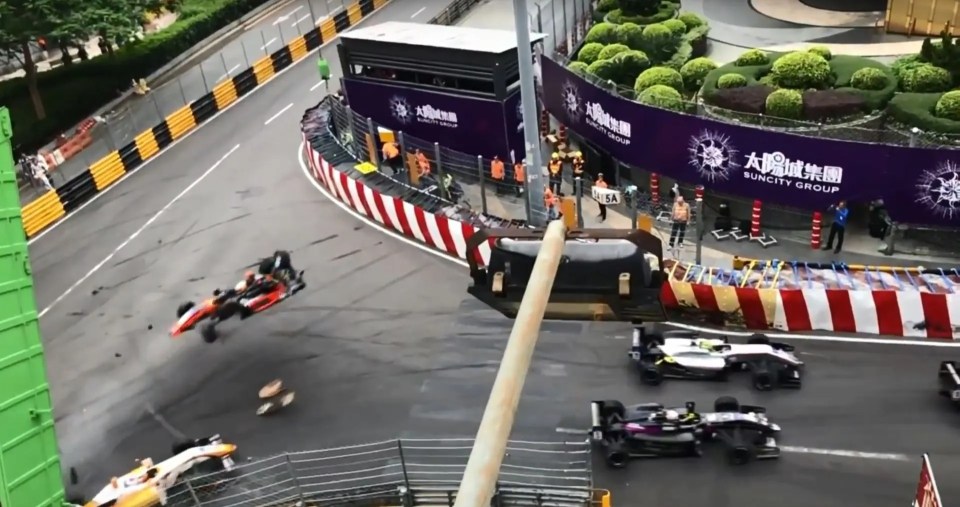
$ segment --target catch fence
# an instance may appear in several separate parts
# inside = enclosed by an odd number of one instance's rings
[[[473,444],[474,439],[400,439],[314,451],[288,453],[263,460],[239,464],[236,470],[187,478],[178,483],[169,493],[167,505],[184,507],[303,506],[379,505],[383,506],[446,505],[452,506]],[[584,507],[595,503],[596,492],[592,488],[590,445],[585,439],[573,442],[509,441],[501,469],[492,506]]]

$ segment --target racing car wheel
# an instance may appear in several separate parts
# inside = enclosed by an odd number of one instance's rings
[[[663,382],[664,378],[662,373],[657,365],[646,362],[640,362],[640,376],[641,382],[647,385],[655,386],[659,385]]]
[[[180,304],[177,309],[176,314],[177,319],[179,319],[191,309],[196,305],[191,301],[187,301]]]
[[[606,456],[606,463],[612,468],[625,468],[629,462],[630,456],[623,439],[618,439],[614,440],[611,440],[608,444]]]
[[[774,387],[774,377],[766,361],[760,361],[753,365],[752,372],[752,383],[755,389],[759,391],[771,391]]]

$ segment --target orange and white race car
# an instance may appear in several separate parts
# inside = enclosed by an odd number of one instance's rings
[[[112,478],[109,484],[105,487],[91,500],[85,503],[83,507],[149,507],[166,505],[168,492],[182,475],[198,464],[217,459],[225,470],[232,470],[236,467],[231,455],[236,451],[236,445],[224,443],[218,434],[208,438],[203,438],[185,442],[174,446],[174,456],[159,463],[155,463],[149,458],[142,460],[140,466],[122,476]]]

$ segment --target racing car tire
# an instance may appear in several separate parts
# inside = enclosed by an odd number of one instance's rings
[[[173,456],[175,456],[192,448],[204,445],[208,445],[210,442],[210,438],[201,438],[197,439],[185,439],[174,442],[171,446],[171,452]]]
[[[176,314],[177,319],[179,319],[191,309],[195,306],[194,301],[185,301],[179,305],[177,309]]]
[[[609,443],[606,455],[606,463],[610,468],[621,469],[625,468],[628,464],[630,457],[622,440],[614,440]]]
[[[768,337],[760,333],[755,333],[748,338],[748,344],[756,344],[769,345],[770,341]]]
[[[640,368],[640,379],[643,384],[654,386],[660,385],[664,381],[663,375],[659,368],[655,365],[641,363]]]
[[[729,462],[733,465],[739,466],[744,465],[750,462],[753,454],[750,448],[745,446],[732,446],[727,452]]]
[[[755,389],[759,391],[771,391],[774,387],[774,376],[765,361],[762,361],[753,366],[752,375],[752,384]]]
[[[714,405],[714,412],[740,412],[740,404],[736,397],[729,396],[721,396],[716,399]]]
[[[602,402],[602,410],[599,416],[604,420],[608,420],[615,415],[621,420],[622,420],[626,412],[625,406],[619,400],[606,400]]]
[[[209,343],[214,343],[218,338],[218,336],[215,325],[212,323],[206,323],[200,327],[200,333],[202,338],[204,342]]]

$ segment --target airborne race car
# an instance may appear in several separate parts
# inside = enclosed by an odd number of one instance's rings
[[[634,329],[633,342],[629,355],[637,365],[642,383],[650,385],[658,385],[666,378],[726,380],[730,372],[747,371],[751,373],[753,386],[758,390],[768,391],[776,387],[801,388],[801,373],[804,363],[794,355],[794,347],[788,344],[772,342],[763,334],[755,334],[749,338],[747,344],[731,344],[724,338],[719,339],[703,338],[690,331],[669,331],[659,335],[647,334],[643,326]]]
[[[768,420],[764,407],[741,405],[734,397],[724,396],[715,401],[713,413],[698,413],[694,402],[687,402],[683,408],[669,408],[657,403],[648,403],[626,406],[616,400],[596,401],[591,403],[592,426],[592,439],[604,447],[608,466],[624,469],[631,458],[670,457],[701,457],[703,441],[718,441],[726,444],[728,458],[732,464],[742,465],[753,459],[775,459],[781,455],[775,439],[781,428]]]
[[[303,271],[292,275],[281,275],[268,281],[263,290],[253,294],[239,293],[233,289],[222,291],[218,289],[213,292],[213,296],[197,304],[191,301],[184,302],[176,309],[177,320],[170,330],[171,337],[176,337],[200,325],[200,335],[207,344],[216,341],[218,336],[215,325],[237,314],[243,319],[263,311],[283,301],[304,288]]]
[[[155,465],[149,457],[142,461],[140,466],[120,477],[115,477],[90,501],[85,503],[83,507],[147,507],[166,505],[170,493],[179,479],[185,474],[202,467],[204,472],[210,473],[223,470],[232,471],[236,466],[231,456],[236,450],[236,445],[225,443],[218,434],[211,437],[184,442],[173,446],[174,456]]]

